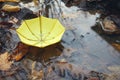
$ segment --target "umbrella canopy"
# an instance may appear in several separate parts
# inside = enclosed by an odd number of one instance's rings
[[[21,26],[16,30],[19,37],[22,42],[28,45],[39,47],[45,47],[52,44],[56,43],[60,41],[64,32],[65,32],[65,28],[63,27],[59,21],[60,20],[48,18],[41,16],[40,17],[27,20],[24,20]]]

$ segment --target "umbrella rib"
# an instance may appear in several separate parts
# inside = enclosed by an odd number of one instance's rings
[[[28,40],[34,41],[38,41],[39,40],[35,40],[29,39],[17,31],[21,36]]]
[[[27,26],[27,27],[34,37],[35,36],[39,41],[39,39],[30,29],[26,21],[24,19],[24,21]]]
[[[40,42],[37,42],[32,45],[35,45],[39,43]]]
[[[52,27],[52,28],[48,34],[48,36],[47,34],[43,40],[47,39],[45,38],[47,37],[51,34],[49,33],[53,31],[54,27],[57,23],[57,20],[56,22]]]
[[[39,17],[40,29],[40,35],[42,35],[42,25],[41,18],[43,17]],[[41,39],[42,41],[42,37],[40,37]]]
[[[63,32],[65,31],[61,31],[58,35],[57,33],[58,36]],[[48,39],[44,41],[52,40],[53,39]]]

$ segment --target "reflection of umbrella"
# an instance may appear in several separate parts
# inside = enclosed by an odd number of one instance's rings
[[[36,18],[28,20],[23,21],[22,25],[17,29],[17,33],[21,41],[26,44],[33,46],[40,47],[45,47],[52,44],[56,43],[60,41],[63,34],[65,30],[65,29],[60,23],[57,19],[52,19],[41,16],[41,17]]]

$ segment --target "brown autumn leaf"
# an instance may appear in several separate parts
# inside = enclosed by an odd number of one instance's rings
[[[9,12],[16,12],[20,10],[20,7],[18,6],[14,6],[6,4],[2,7],[2,10]]]
[[[38,0],[33,0],[35,6],[38,6],[39,4]]]
[[[120,44],[114,43],[112,43],[112,46],[116,47],[114,48],[120,51]]]
[[[30,47],[22,43],[19,43],[18,45],[11,56],[11,59],[17,61],[21,60],[27,53],[29,48]]]
[[[0,2],[20,2],[20,0],[0,0]]]
[[[5,53],[0,55],[0,70],[6,70],[10,69],[11,65],[13,62],[9,61],[8,60],[9,54],[10,53],[6,52]]]

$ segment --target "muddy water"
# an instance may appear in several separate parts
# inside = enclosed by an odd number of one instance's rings
[[[78,8],[74,7],[68,8],[63,5],[62,4],[63,9],[62,7],[64,13],[63,14],[63,18],[62,16],[61,23],[65,26],[66,30],[60,43],[55,45],[53,45],[43,49],[36,48],[32,48],[30,49],[28,57],[29,59],[41,61],[41,60],[45,61],[49,61],[50,58],[57,58],[61,57],[66,59],[66,61],[70,63],[83,68],[83,69],[99,71],[100,72],[109,73],[112,71],[108,69],[108,67],[113,66],[120,66],[120,53],[112,46],[97,33],[93,30],[90,28],[96,24],[96,18],[99,17],[99,14],[92,15],[87,12],[82,11],[78,11]]]

